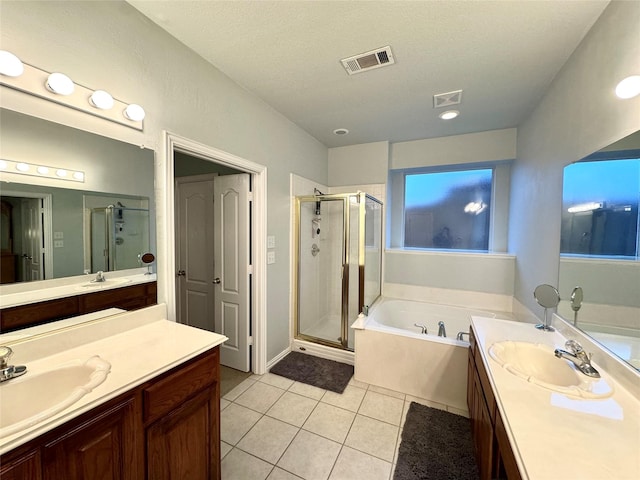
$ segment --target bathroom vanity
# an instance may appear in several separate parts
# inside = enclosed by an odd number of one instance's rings
[[[468,385],[467,400],[471,419],[473,443],[481,479],[543,479],[564,476],[585,479],[635,479],[640,469],[640,383],[635,373],[612,356],[594,346],[585,344],[585,350],[593,353],[593,366],[600,372],[601,378],[587,378],[568,361],[554,355],[555,349],[564,349],[569,334],[536,330],[533,324],[473,316],[468,363]]]
[[[28,292],[4,295],[0,312],[0,332],[4,333],[65,318],[91,313],[113,307],[128,310],[133,310],[156,304],[157,300],[157,283],[154,276],[136,275],[122,280],[114,279],[115,285],[103,284],[91,284],[88,279],[82,283],[42,290],[35,290],[36,294],[54,290],[55,297],[35,302],[24,303],[20,302],[21,296],[26,298],[34,292]]]
[[[11,345],[14,353],[11,363],[28,365],[28,374],[11,381],[20,382],[30,374],[34,377],[81,359],[97,355],[110,364],[110,370],[104,381],[68,407],[16,431],[5,425],[0,428],[0,476],[1,480],[24,479],[141,479],[188,478],[199,479],[220,478],[219,345],[226,340],[224,336],[164,320],[164,304],[76,326],[66,331],[38,337]],[[48,386],[43,383],[41,394],[47,395]]]

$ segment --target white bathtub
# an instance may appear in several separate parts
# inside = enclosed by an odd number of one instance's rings
[[[464,341],[455,340],[458,332],[468,332],[471,315],[493,318],[497,315],[489,311],[390,298],[381,298],[372,307],[363,325],[354,324],[355,336],[355,379],[431,401],[457,414],[467,414],[466,397],[468,337],[464,335]],[[438,324],[444,321],[447,337],[438,337]],[[414,327],[415,323],[426,325],[428,334],[422,334],[420,327]]]
[[[365,328],[375,330],[414,337],[426,340],[452,345],[468,346],[468,338],[466,334],[463,341],[456,340],[459,332],[469,333],[470,319],[472,315],[495,318],[495,313],[482,310],[476,310],[453,306],[388,298],[381,298],[371,310],[365,324]],[[438,337],[439,327],[439,321],[445,324],[446,337]],[[427,335],[423,334],[420,327],[416,327],[415,324],[420,324],[427,327]]]

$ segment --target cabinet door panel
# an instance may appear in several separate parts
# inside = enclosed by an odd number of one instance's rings
[[[3,480],[42,480],[41,458],[39,450],[35,450],[15,460],[0,465],[0,479]]]
[[[135,400],[132,398],[109,409],[77,427],[72,429],[46,444],[43,449],[44,467],[44,478],[48,480],[119,480],[139,478],[135,457],[135,449],[131,447],[135,440],[133,423]]]
[[[217,412],[216,387],[211,387],[186,402],[182,406],[156,422],[147,429],[147,464],[148,478],[156,480],[177,480],[181,479],[204,480],[219,478],[219,445],[217,431],[219,420]]]

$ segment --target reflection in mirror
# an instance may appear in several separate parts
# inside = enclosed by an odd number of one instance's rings
[[[578,311],[580,310],[584,296],[582,287],[576,286],[573,290],[570,297],[571,307],[574,313],[574,326],[577,326],[578,318]]]
[[[155,256],[151,253],[147,252],[140,257],[140,261],[147,266],[147,270],[146,274],[149,275],[153,274],[152,269],[152,264],[153,264],[155,260]]]
[[[569,294],[580,288],[583,297],[577,326],[635,368],[640,369],[640,239],[638,229],[640,218],[638,214],[640,185],[640,131],[629,136],[576,163],[566,166],[564,172],[559,281],[562,297],[572,300],[560,304],[558,313],[567,319],[577,320],[576,306],[581,303]]]
[[[140,266],[139,255],[150,250],[149,198],[109,194],[98,192],[12,183],[0,182],[0,197],[3,207],[9,213],[3,219],[2,233],[3,245],[1,262],[2,268],[1,284],[60,278],[78,275],[135,268]]]
[[[0,225],[2,294],[7,292],[5,284],[56,279],[72,276],[142,267],[138,255],[155,250],[155,209],[152,200],[154,193],[154,152],[147,149],[5,109],[0,109],[0,157],[3,159],[85,172],[81,182],[19,173],[8,168],[0,172],[0,190],[2,213]]]
[[[0,159],[8,161],[0,163],[0,194],[2,202],[0,221],[1,268],[0,303],[5,314],[11,308],[28,308],[31,303],[88,293],[92,288],[84,288],[96,275],[84,275],[101,271],[119,270],[106,275],[108,280],[145,273],[141,255],[156,250],[154,190],[154,151],[145,148],[5,109],[0,107]],[[42,335],[70,323],[89,321],[97,316],[112,315],[121,298],[99,304],[103,311],[33,327]],[[20,162],[85,173],[82,177],[71,181],[62,177],[40,174],[36,171],[21,172],[15,169]],[[155,284],[144,285],[145,297],[136,296],[136,307],[156,303]],[[18,333],[12,332],[0,335],[3,342]],[[66,316],[76,315],[76,310],[64,312]],[[155,282],[155,274],[144,278]],[[42,222],[40,211],[47,212]],[[21,320],[29,317],[19,314]],[[147,283],[138,279],[135,283]]]
[[[555,330],[550,325],[550,318],[548,314],[548,308],[554,308],[560,303],[560,298],[558,290],[552,286],[547,284],[537,285],[534,291],[534,297],[539,305],[544,306],[544,323],[536,325],[536,328],[540,330],[553,332]]]

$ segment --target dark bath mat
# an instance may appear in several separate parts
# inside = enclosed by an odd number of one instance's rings
[[[475,480],[480,479],[473,451],[470,422],[467,418],[412,402],[409,408],[403,430],[394,477],[394,480]]]
[[[291,352],[274,366],[270,370],[270,372],[296,381],[339,393],[343,392],[354,372],[354,366],[297,352]]]

